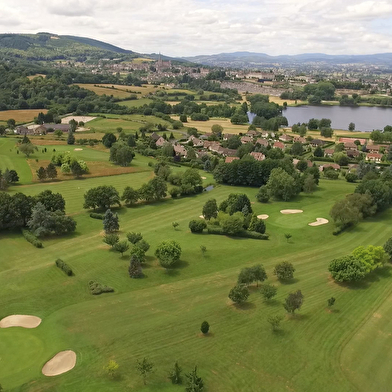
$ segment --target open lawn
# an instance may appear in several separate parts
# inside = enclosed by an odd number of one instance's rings
[[[121,104],[122,105],[129,107],[140,107],[146,105],[154,101],[151,99],[146,98],[142,98],[140,99],[134,100],[122,101]]]
[[[321,180],[319,189],[312,195],[301,195],[291,202],[274,202],[262,204],[255,201],[256,188],[220,186],[200,195],[118,209],[121,240],[130,231],[141,232],[150,245],[143,279],[130,279],[128,275],[129,253],[122,257],[102,242],[102,221],[90,218],[89,211],[83,210],[83,195],[88,189],[100,185],[113,185],[121,193],[126,186],[139,187],[154,176],[147,158],[137,156],[131,165],[144,171],[114,176],[28,185],[11,187],[9,191],[35,195],[46,189],[61,193],[66,200],[66,210],[78,221],[77,232],[68,236],[44,239],[44,249],[36,249],[17,232],[1,231],[0,296],[0,319],[12,314],[31,314],[43,319],[36,329],[0,328],[0,381],[4,389],[11,392],[38,391],[82,392],[112,391],[173,392],[185,388],[172,385],[167,378],[168,371],[177,359],[187,373],[196,364],[208,391],[221,392],[248,391],[261,392],[313,391],[322,392],[388,392],[392,381],[391,334],[392,267],[388,266],[372,274],[363,282],[353,285],[338,285],[331,280],[327,268],[332,259],[347,254],[358,245],[382,245],[391,235],[392,210],[362,222],[355,229],[333,237],[331,223],[317,227],[307,226],[318,218],[329,218],[329,211],[334,202],[354,190],[355,186],[342,180],[334,181]],[[269,214],[266,224],[270,239],[266,241],[189,233],[188,222],[200,216],[204,202],[215,197],[219,204],[232,192],[244,192],[250,197],[255,214]],[[252,287],[248,302],[242,306],[234,306],[226,295],[236,282],[240,269],[258,263],[265,265],[270,282],[278,287],[277,298],[265,304],[256,287]],[[74,350],[77,355],[77,366],[68,373],[55,377],[44,377],[40,371],[46,361],[62,350]],[[182,248],[181,261],[169,274],[157,264],[154,252],[159,242],[171,239],[178,241]],[[304,295],[304,305],[297,315],[288,317],[281,305],[288,293],[300,289]],[[288,260],[296,267],[294,281],[285,284],[279,283],[272,273],[275,263]],[[145,385],[135,369],[136,360],[148,357],[155,364],[155,371]],[[115,288],[114,293],[91,296],[86,285],[90,279]],[[80,158],[102,162],[107,153],[82,147]],[[102,369],[111,358],[120,364],[118,379],[111,380]],[[13,138],[0,138],[0,166],[7,159]],[[273,333],[266,319],[275,314],[285,315],[280,331]],[[69,278],[53,264],[60,257],[72,267],[75,275]],[[9,160],[26,174],[28,165],[25,159],[15,153]],[[200,325],[206,319],[211,325],[209,336],[201,336]],[[281,209],[302,209],[303,214],[283,215]],[[337,299],[333,311],[325,307],[331,295]],[[204,173],[206,184],[213,182],[212,175]],[[208,249],[204,257],[200,250],[201,244]],[[180,224],[176,231],[172,226],[173,220]],[[71,146],[55,146],[58,151]],[[284,233],[293,235],[287,242]]]
[[[46,113],[48,109],[27,109],[23,110],[10,110],[0,111],[0,120],[6,121],[10,119],[14,119],[17,123],[23,123],[33,121],[35,116],[36,117],[41,112]]]

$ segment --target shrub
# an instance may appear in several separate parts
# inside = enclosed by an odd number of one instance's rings
[[[29,242],[34,246],[38,248],[43,248],[43,244],[42,243],[34,234],[27,230],[22,230],[22,233],[25,239]]]
[[[73,272],[69,265],[66,264],[63,260],[59,259],[57,259],[55,263],[57,267],[61,269],[66,275],[71,276],[73,275]]]
[[[352,173],[347,173],[345,177],[347,182],[349,182],[353,183],[357,181],[358,180],[358,176],[356,174]]]
[[[207,226],[206,222],[205,221],[200,219],[201,220],[191,220],[189,223],[189,227],[192,233],[202,233],[203,231]]]
[[[293,274],[295,271],[295,269],[291,263],[287,262],[283,262],[278,264],[277,264],[274,269],[274,273],[280,281],[281,280],[288,280],[293,278]]]
[[[264,284],[260,286],[260,291],[263,296],[265,300],[269,300],[275,296],[276,296],[277,292],[277,288],[274,286],[270,284]]]
[[[90,217],[94,219],[104,220],[102,219],[104,219],[104,215],[103,214],[95,213],[90,213]]]
[[[207,334],[209,331],[209,327],[210,327],[208,322],[207,321],[203,321],[203,323],[201,325],[201,331],[203,334]]]
[[[256,198],[259,202],[266,203],[269,201],[270,197],[270,195],[268,189],[265,185],[264,185],[260,187],[258,193],[257,192]]]
[[[233,302],[238,303],[242,303],[246,301],[249,295],[249,291],[247,287],[243,285],[237,285],[231,289],[228,296]]]
[[[98,295],[102,293],[113,292],[114,292],[114,289],[111,287],[103,285],[96,281],[92,280],[91,279],[88,283],[89,288],[92,295]]]
[[[131,232],[126,234],[127,238],[130,243],[135,244],[143,239],[143,235],[142,237],[141,233]]]
[[[340,282],[349,281],[358,281],[362,279],[366,276],[366,269],[364,265],[357,259],[351,255],[349,256],[345,256],[338,259],[334,259],[329,266],[329,270],[333,279]]]
[[[243,230],[234,234],[230,234],[230,236],[236,237],[249,238],[262,240],[266,240],[270,239],[268,234],[263,234],[252,231]],[[213,226],[208,226],[207,230],[209,235],[210,234],[223,235],[229,235],[223,231],[221,227]]]

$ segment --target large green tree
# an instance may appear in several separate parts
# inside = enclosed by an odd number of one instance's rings
[[[295,179],[289,174],[281,168],[276,168],[271,171],[271,174],[267,183],[267,187],[271,196],[278,200],[288,201],[294,198],[299,192],[299,188],[297,183]]]
[[[121,206],[119,192],[112,186],[108,185],[99,186],[88,190],[84,196],[85,201],[83,208],[87,209],[90,208],[96,209],[96,208],[104,210],[109,209],[111,206],[116,205]]]

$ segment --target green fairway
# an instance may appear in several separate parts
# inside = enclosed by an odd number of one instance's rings
[[[22,190],[26,194],[34,195],[49,187],[65,196],[67,212],[73,215],[78,224],[76,232],[68,237],[43,239],[44,249],[36,249],[17,232],[1,232],[0,297],[1,318],[11,314],[32,314],[42,318],[42,324],[35,330],[0,329],[0,359],[8,364],[0,367],[0,383],[9,391],[177,391],[185,388],[172,385],[167,378],[168,371],[177,359],[187,373],[196,364],[209,391],[225,392],[238,391],[315,391],[322,392],[389,391],[392,377],[390,334],[392,311],[388,304],[392,299],[391,268],[387,267],[370,275],[366,281],[350,287],[333,283],[327,269],[331,259],[347,254],[358,245],[381,245],[391,236],[390,223],[392,211],[360,223],[357,228],[334,237],[332,223],[317,227],[307,226],[318,218],[329,218],[329,211],[334,202],[355,189],[355,183],[321,180],[319,188],[313,195],[301,195],[291,202],[258,203],[254,200],[258,189],[220,186],[200,195],[119,209],[121,240],[129,230],[141,232],[150,245],[143,279],[129,279],[129,252],[123,258],[102,242],[102,221],[93,219],[82,209],[84,193],[90,188],[105,184],[114,185],[121,193],[125,186],[138,187],[152,177],[147,158],[137,156],[134,162],[146,168],[144,172],[47,184],[36,184],[10,188],[11,193]],[[205,201],[215,197],[219,204],[232,192],[247,192],[255,213],[269,215],[266,224],[270,239],[266,241],[190,233],[188,222],[200,216]],[[233,306],[227,296],[236,281],[240,269],[260,262],[265,266],[270,282],[278,287],[278,296],[268,304],[264,302],[256,287],[252,288],[248,303],[242,307]],[[75,370],[57,377],[46,377],[41,374],[42,365],[57,352],[71,348],[78,354]],[[273,333],[266,320],[269,315],[285,314],[282,303],[288,293],[299,289],[305,296],[304,305],[296,317],[284,317],[281,332]],[[182,248],[181,262],[168,274],[158,264],[153,252],[160,241],[172,239],[178,241]],[[294,281],[289,284],[280,284],[272,273],[275,263],[289,260],[296,268]],[[136,359],[149,358],[156,366],[145,387],[135,368]],[[91,296],[86,285],[90,279],[115,288],[114,293]],[[118,380],[110,380],[102,369],[111,358],[120,364]],[[60,257],[73,268],[75,276],[69,278],[53,264]],[[200,325],[205,319],[211,324],[210,335],[205,337],[200,334]],[[281,209],[302,209],[304,214],[282,215]],[[329,311],[326,305],[331,295],[336,298],[335,310]],[[204,257],[200,250],[201,244],[208,248]],[[212,182],[212,176],[207,173],[205,183]],[[173,220],[180,224],[176,231],[172,226]],[[293,235],[288,243],[285,232]],[[82,150],[83,154],[100,153]]]

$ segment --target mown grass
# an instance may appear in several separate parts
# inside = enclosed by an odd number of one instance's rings
[[[78,221],[77,233],[61,238],[44,239],[44,249],[33,248],[19,233],[1,232],[2,259],[0,265],[0,302],[1,316],[26,313],[42,317],[43,323],[35,330],[0,330],[0,356],[9,364],[0,367],[0,381],[9,391],[127,391],[177,391],[184,387],[172,386],[165,376],[176,359],[186,371],[197,365],[209,391],[318,391],[323,392],[388,391],[392,378],[390,355],[390,323],[392,312],[389,302],[392,298],[391,269],[387,267],[375,273],[362,283],[354,285],[338,285],[330,279],[327,269],[330,260],[348,253],[358,245],[382,245],[391,234],[390,227],[391,211],[361,223],[357,228],[337,236],[332,235],[332,223],[314,228],[307,225],[318,217],[326,218],[333,203],[354,190],[355,185],[340,181],[321,181],[319,190],[311,195],[302,195],[292,202],[253,203],[252,207],[257,214],[265,213],[270,216],[266,222],[270,240],[260,241],[191,233],[187,227],[189,220],[198,217],[205,202],[212,197],[220,202],[232,192],[245,192],[254,202],[257,189],[222,186],[197,196],[119,209],[121,237],[128,231],[141,231],[150,245],[144,279],[134,280],[128,277],[129,256],[121,257],[102,242],[102,221],[91,219],[82,206],[85,191],[97,185],[112,184],[120,191],[127,185],[136,188],[153,175],[147,172],[50,184],[50,189],[62,193],[66,199],[68,212]],[[227,296],[241,268],[261,262],[266,268],[270,282],[278,286],[278,297],[269,303],[264,302],[256,288],[252,288],[248,303],[241,307],[233,306]],[[55,352],[71,348],[79,355],[76,368],[63,376],[49,378],[41,375],[41,367]],[[158,242],[168,239],[178,240],[183,250],[180,263],[170,274],[162,270],[153,254]],[[305,297],[304,305],[298,315],[284,318],[280,331],[273,333],[266,319],[271,314],[285,314],[282,304],[287,293],[301,289]],[[294,281],[280,284],[272,274],[275,263],[285,260],[292,262],[296,269]],[[135,370],[136,360],[147,356],[157,367],[145,386]],[[88,293],[87,282],[92,279],[115,288],[116,292],[95,297]],[[109,358],[120,363],[119,378],[112,381],[102,371]],[[10,193],[23,189],[26,194],[36,194],[47,188],[47,183],[11,188]],[[66,277],[53,263],[59,256],[76,272],[74,277]],[[200,336],[200,325],[205,319],[211,324],[209,337]],[[282,215],[279,211],[287,208],[304,209],[302,215]],[[326,300],[332,296],[337,299],[334,311],[326,310]],[[206,256],[201,255],[200,244],[207,247]],[[179,223],[179,230],[172,229],[173,220]],[[283,235],[289,232],[292,238],[288,243]]]
[[[0,120],[7,121],[10,119],[14,119],[17,123],[23,123],[33,121],[36,116],[41,112],[46,113],[48,109],[26,109],[22,110],[10,110],[0,111]]]

